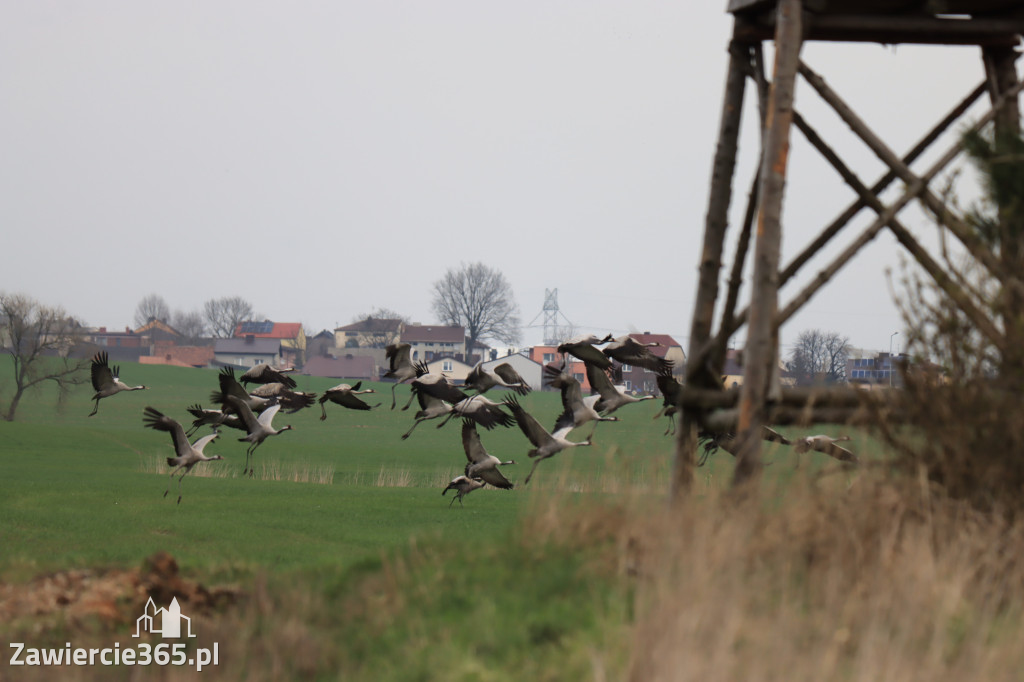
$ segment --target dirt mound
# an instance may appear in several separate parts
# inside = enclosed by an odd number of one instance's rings
[[[0,621],[8,623],[18,619],[63,614],[68,621],[77,622],[87,619],[97,619],[111,625],[133,622],[142,612],[149,597],[160,607],[177,598],[182,608],[190,613],[204,613],[232,604],[239,598],[239,590],[232,588],[209,588],[197,582],[180,577],[177,561],[167,552],[158,552],[145,559],[140,567],[134,569],[72,570],[39,576],[24,584],[0,584]]]

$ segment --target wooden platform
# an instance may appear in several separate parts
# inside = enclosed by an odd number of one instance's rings
[[[820,41],[968,45],[1017,45],[1024,30],[1024,2],[1014,0],[804,0],[804,40]],[[777,0],[729,0],[728,10],[737,20],[736,37],[741,40],[769,40],[773,38]]]

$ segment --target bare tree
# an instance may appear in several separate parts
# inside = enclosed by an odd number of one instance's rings
[[[136,328],[142,327],[154,319],[167,323],[170,319],[170,310],[168,305],[164,298],[156,293],[152,293],[143,298],[137,305],[134,316],[134,323]]]
[[[63,402],[71,387],[88,381],[86,360],[75,360],[68,357],[68,351],[80,337],[80,326],[59,307],[48,307],[25,295],[0,293],[0,338],[4,351],[12,357],[14,392],[3,410],[3,419],[13,421],[19,404],[26,391],[47,381],[56,382],[59,392],[59,402]]]
[[[565,324],[552,327],[552,338],[548,339],[544,339],[545,344],[557,346],[562,342],[578,335],[579,331],[576,325],[567,321]]]
[[[829,384],[845,381],[845,369],[850,350],[849,338],[841,336],[836,332],[828,332],[815,329],[801,332],[791,353],[788,369],[795,374],[798,385]]]
[[[448,269],[443,277],[432,285],[434,292],[432,306],[435,313],[445,324],[464,325],[469,342],[467,353],[471,353],[478,341],[487,338],[494,339],[511,344],[517,343],[520,337],[520,322],[518,306],[514,300],[511,286],[502,273],[481,263],[461,265],[459,269]]]
[[[255,318],[251,304],[240,297],[236,296],[208,300],[204,305],[204,315],[209,331],[214,337],[223,338],[231,338],[239,323]]]
[[[399,340],[401,326],[409,323],[409,318],[390,309],[377,307],[367,313],[361,313],[353,318],[353,323],[363,323],[365,330],[359,333],[363,343],[370,347],[383,348]],[[400,324],[395,324],[391,321],[396,321]]]
[[[171,326],[181,334],[183,338],[190,343],[194,343],[206,334],[206,322],[202,314],[198,311],[175,311],[171,318]]]

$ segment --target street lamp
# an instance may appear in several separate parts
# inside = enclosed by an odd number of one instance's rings
[[[892,383],[893,361],[892,355],[893,343],[893,338],[900,332],[896,331],[891,334],[890,337],[889,365],[890,381],[890,388],[892,388]]]

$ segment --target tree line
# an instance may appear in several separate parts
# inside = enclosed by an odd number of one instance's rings
[[[211,299],[205,302],[201,310],[185,311],[177,310],[172,313],[165,299],[158,294],[153,293],[144,297],[137,305],[133,320],[136,327],[141,327],[153,320],[158,320],[172,327],[188,340],[194,341],[201,338],[230,338],[240,322],[264,317],[256,313],[251,303],[239,296],[233,296]]]
[[[464,327],[471,347],[483,339],[492,339],[511,344],[517,343],[521,337],[519,311],[510,283],[500,271],[478,262],[448,269],[433,285],[432,309],[440,324]],[[158,294],[152,293],[143,298],[136,307],[134,321],[136,327],[141,327],[153,320],[159,320],[172,327],[187,339],[212,338],[230,338],[239,324],[247,320],[262,319],[263,315],[255,313],[251,303],[237,296],[207,300],[201,311],[171,311],[165,299]],[[380,307],[353,317],[353,323],[373,319],[397,319],[407,323],[409,318],[390,309]]]
[[[13,391],[8,395],[6,384],[1,386],[6,403],[0,403],[0,414],[6,421],[13,421],[19,403],[25,392],[51,381],[59,387],[59,400],[64,400],[73,386],[88,382],[88,360],[69,358],[68,351],[81,340],[84,325],[60,307],[46,305],[26,295],[0,292],[0,349],[12,357]],[[450,269],[433,286],[432,308],[440,324],[464,326],[471,348],[479,341],[489,338],[506,343],[517,343],[520,337],[519,316],[511,285],[500,271],[480,263],[464,264]],[[207,300],[201,310],[172,312],[166,300],[159,294],[153,293],[144,297],[136,307],[133,320],[137,329],[156,319],[174,328],[188,343],[203,338],[231,338],[240,323],[263,318],[248,301],[237,295]],[[355,317],[353,322],[369,319],[398,319],[406,323],[409,319],[389,309],[379,307]]]

